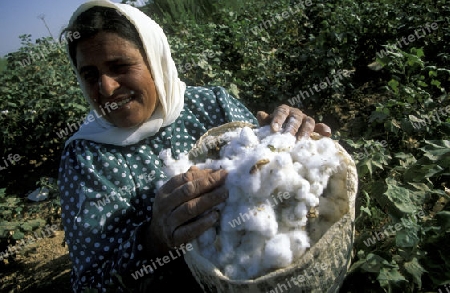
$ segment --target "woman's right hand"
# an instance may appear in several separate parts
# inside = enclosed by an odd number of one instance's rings
[[[224,185],[227,174],[227,170],[212,170],[210,169],[202,170],[194,166],[185,173],[177,175],[172,178],[158,190],[153,206],[153,212],[148,239],[150,246],[157,250],[152,253],[159,254],[164,254],[169,250],[194,239],[200,235],[215,224],[219,218],[219,212],[213,208],[223,202],[228,198],[228,192]]]

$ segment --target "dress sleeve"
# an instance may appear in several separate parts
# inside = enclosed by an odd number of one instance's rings
[[[109,288],[113,283],[115,287],[119,283],[116,276],[129,275],[146,264],[148,258],[145,253],[143,247],[145,233],[144,228],[151,218],[151,205],[147,202],[141,202],[152,199],[135,195],[140,183],[136,180],[121,153],[104,152],[98,147],[85,140],[76,140],[66,148],[61,158],[58,181],[61,197],[62,219],[70,255],[73,265],[71,280],[74,292],[81,292],[87,288],[96,289],[100,292],[110,292]]]

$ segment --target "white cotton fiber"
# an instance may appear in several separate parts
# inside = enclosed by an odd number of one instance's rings
[[[269,269],[280,268],[288,266],[292,262],[293,256],[290,246],[290,241],[289,237],[285,234],[278,234],[272,238],[268,241],[267,241],[265,246],[264,253],[263,264],[264,268]]]
[[[259,144],[258,138],[257,137],[251,128],[247,127],[243,127],[240,133],[240,138],[239,140],[241,144],[242,145],[246,147],[253,147]]]
[[[187,154],[184,153],[180,154],[180,156],[178,160],[173,159],[172,156],[171,149],[164,149],[166,150],[162,150],[159,156],[164,162],[166,166],[162,168],[169,179],[170,178],[178,174],[187,172],[187,171],[192,164],[189,161]]]
[[[269,125],[255,129],[243,127],[222,134],[219,139],[223,144],[218,154],[220,158],[210,159],[195,165],[200,168],[225,169],[229,172],[225,183],[229,196],[225,203],[218,206],[221,217],[217,226],[208,230],[198,238],[200,253],[218,267],[224,275],[231,279],[246,280],[256,278],[276,269],[289,266],[306,252],[309,247],[318,239],[329,225],[308,218],[309,213],[323,214],[327,219],[336,220],[332,214],[345,208],[345,204],[333,207],[331,201],[322,197],[325,192],[329,197],[334,194],[333,188],[346,188],[339,183],[329,183],[330,178],[339,170],[342,159],[333,141],[329,138],[296,140],[291,134],[282,132],[272,133]],[[185,156],[180,156],[180,160],[173,160],[169,151],[161,152],[161,157],[164,161],[167,174],[174,175],[185,171],[194,163],[187,160]]]
[[[239,212],[245,215],[246,220],[245,223],[245,231],[255,231],[264,236],[268,237],[272,237],[277,234],[278,225],[275,213],[272,207],[264,204],[254,207],[251,209],[247,206],[240,206]]]
[[[296,258],[304,254],[306,250],[306,249],[310,247],[310,241],[308,236],[306,232],[304,231],[293,231],[288,233],[288,236],[290,240],[290,247],[293,254],[293,257]]]

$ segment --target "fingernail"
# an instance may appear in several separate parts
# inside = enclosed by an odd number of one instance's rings
[[[276,122],[274,123],[272,123],[272,129],[276,132],[278,132],[280,128],[280,125]]]

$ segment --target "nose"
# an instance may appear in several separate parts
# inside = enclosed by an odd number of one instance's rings
[[[120,88],[120,84],[114,78],[106,74],[104,74],[99,77],[98,85],[99,87],[99,93],[105,97],[109,97],[113,95],[116,89]]]

